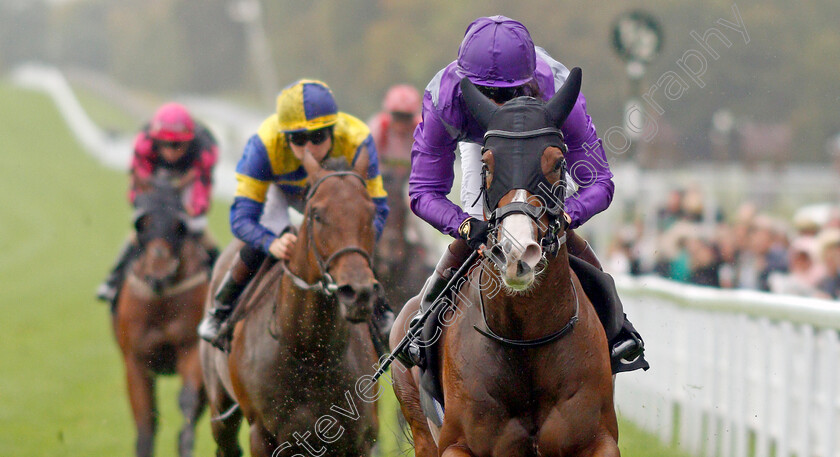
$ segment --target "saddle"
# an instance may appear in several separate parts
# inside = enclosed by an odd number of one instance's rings
[[[602,271],[585,261],[569,254],[569,265],[577,276],[585,293],[592,303],[604,328],[608,342],[618,335],[625,323],[625,315],[612,276]],[[421,348],[421,358],[424,362],[420,367],[420,403],[426,417],[438,427],[442,427],[445,407],[440,374],[440,354],[439,339],[433,343]],[[421,341],[432,341],[437,332],[441,332],[439,315],[445,311],[445,307],[439,307],[437,312],[428,317],[421,332]],[[613,374],[649,367],[642,356],[627,365],[611,360]],[[454,291],[449,291],[449,300],[454,299]]]

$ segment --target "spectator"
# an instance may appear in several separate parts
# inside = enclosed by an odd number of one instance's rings
[[[768,279],[770,274],[775,271],[787,272],[787,258],[783,247],[775,244],[774,222],[766,216],[757,216],[755,220],[747,241],[747,248],[739,260],[738,269],[739,287],[743,288],[769,291]]]
[[[829,228],[823,231],[819,237],[822,257],[825,269],[825,275],[820,281],[818,285],[819,290],[823,293],[826,298],[830,297],[836,299],[840,298],[840,229]]]
[[[698,237],[688,240],[688,252],[690,256],[690,263],[691,267],[689,281],[694,284],[706,286],[719,287],[720,283],[719,278],[720,260],[718,252],[713,242]]]
[[[771,292],[811,297],[819,296],[819,290],[816,286],[820,279],[817,266],[814,260],[815,241],[811,238],[799,237],[792,243],[788,254],[789,268],[789,273],[775,272],[770,274],[768,280]]]
[[[667,200],[664,206],[659,209],[657,213],[658,227],[659,231],[663,232],[667,230],[676,222],[683,218],[683,205],[682,203],[684,191],[680,189],[675,189],[670,192]]]

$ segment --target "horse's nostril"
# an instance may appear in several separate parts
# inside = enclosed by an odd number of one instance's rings
[[[529,274],[532,269],[528,264],[521,260],[517,261],[517,276],[523,276]]]
[[[373,296],[380,297],[384,294],[384,290],[382,286],[379,282],[375,282],[372,287],[373,292]]]
[[[489,252],[490,260],[497,265],[501,266],[505,265],[507,257],[503,247],[497,244],[491,248]]]
[[[337,297],[342,301],[346,303],[350,303],[355,301],[357,296],[356,292],[352,286],[348,284],[339,286],[339,287],[336,293]]]
[[[541,259],[542,255],[542,249],[539,245],[535,243],[530,243],[525,249],[520,258],[523,261],[531,268],[534,269]]]

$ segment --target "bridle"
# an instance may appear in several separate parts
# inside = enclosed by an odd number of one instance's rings
[[[327,296],[333,296],[338,291],[339,287],[329,272],[330,265],[339,257],[345,254],[352,253],[360,254],[366,261],[369,267],[372,268],[372,259],[368,252],[357,246],[348,246],[331,253],[325,260],[318,250],[315,242],[313,226],[313,214],[308,207],[304,209],[307,215],[308,235],[308,241],[310,248],[313,252],[319,267],[320,277],[316,282],[310,283],[295,274],[289,269],[287,260],[282,262],[284,273],[289,276],[295,286],[302,290],[319,292]],[[365,180],[357,173],[350,171],[339,171],[326,174],[312,184],[305,197],[306,207],[320,185],[326,180],[333,177],[352,176],[360,180],[363,186],[366,186]]]
[[[498,240],[498,231],[504,218],[513,214],[523,214],[529,217],[538,227],[542,227],[541,218],[545,215],[548,219],[548,224],[540,239],[544,257],[557,255],[561,246],[566,242],[566,231],[568,224],[563,216],[564,212],[566,177],[566,160],[562,157],[554,169],[560,173],[560,179],[549,189],[528,190],[534,195],[539,196],[545,205],[540,207],[524,202],[512,202],[496,208],[492,212],[489,219],[490,227],[495,239]],[[549,344],[572,332],[579,320],[579,298],[573,282],[572,289],[575,300],[575,312],[568,322],[561,329],[540,338],[525,340],[511,339],[499,335],[490,327],[486,317],[483,294],[479,292],[479,300],[484,329],[473,324],[473,328],[482,335],[504,346],[515,348],[533,348]],[[489,130],[485,135],[485,140],[491,136],[519,139],[533,138],[542,135],[559,134],[562,141],[563,136],[559,129],[549,127],[523,132],[512,132],[500,130]],[[485,208],[492,208],[487,188],[486,174],[489,170],[485,163],[482,172],[481,190],[485,198]],[[567,151],[565,143],[561,141],[561,149],[565,155]],[[479,275],[484,274],[482,268]],[[492,245],[490,249],[492,258]]]

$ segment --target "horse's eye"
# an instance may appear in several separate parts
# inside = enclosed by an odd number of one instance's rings
[[[323,221],[322,217],[318,211],[313,210],[312,215],[312,219],[317,222],[319,223],[323,223]]]

